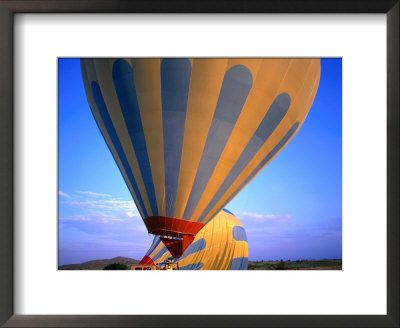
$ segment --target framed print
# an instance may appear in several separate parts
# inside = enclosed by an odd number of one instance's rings
[[[65,1],[0,1],[1,111],[0,205],[2,213],[0,223],[0,323],[5,326],[221,326],[314,327],[343,326],[399,326],[398,278],[399,114],[398,89],[399,1],[285,1],[256,2],[108,1],[77,2]],[[267,163],[269,173],[249,186],[253,191],[242,189]],[[107,258],[95,267],[77,265]],[[236,202],[235,194],[247,196]],[[117,179],[121,189],[113,186]]]

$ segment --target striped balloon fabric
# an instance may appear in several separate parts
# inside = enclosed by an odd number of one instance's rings
[[[182,251],[192,242],[195,235],[209,221],[266,165],[279,153],[297,132],[307,115],[318,89],[320,74],[320,59],[260,59],[224,58],[188,59],[180,58],[150,59],[102,59],[81,59],[82,75],[88,101],[99,128],[123,176],[149,232],[154,234],[183,238],[182,244],[178,245]]]
[[[248,247],[246,233],[244,228],[238,219],[231,213],[225,209],[218,213],[215,217],[200,230],[193,242],[186,250],[180,258],[176,260],[180,270],[247,270],[248,262]],[[153,242],[148,251],[142,260],[140,264],[159,264],[163,262],[171,256],[168,250],[163,244],[158,236],[155,236]]]

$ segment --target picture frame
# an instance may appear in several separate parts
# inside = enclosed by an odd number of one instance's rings
[[[270,1],[242,0],[206,1],[190,2],[182,0],[140,0],[136,1],[112,0],[76,1],[61,0],[57,1],[45,0],[34,1],[2,0],[0,4],[0,61],[1,65],[0,86],[0,106],[1,110],[0,131],[0,147],[2,154],[0,159],[0,324],[6,327],[52,327],[56,326],[73,327],[126,327],[163,326],[172,322],[175,327],[219,326],[246,327],[260,326],[271,327],[346,327],[399,327],[399,203],[399,93],[399,1],[393,0],[308,0],[276,0]],[[152,316],[136,315],[14,315],[14,262],[13,258],[14,184],[13,67],[13,16],[18,13],[385,13],[387,18],[387,315],[263,315],[241,315],[237,316],[215,315],[211,316],[195,315]]]

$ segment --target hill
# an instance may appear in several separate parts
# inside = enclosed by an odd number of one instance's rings
[[[116,257],[111,259],[95,260],[90,261],[78,264],[74,264],[64,265],[58,267],[59,270],[103,270],[104,267],[110,264],[116,263],[120,263],[125,264],[128,266],[139,263],[140,261],[135,259],[124,257]]]

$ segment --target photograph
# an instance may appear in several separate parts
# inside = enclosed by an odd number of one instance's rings
[[[342,58],[179,58],[75,58],[59,57],[58,65],[58,270],[338,270],[342,270]]]
[[[305,1],[300,0],[192,2],[140,1],[0,0],[1,95],[0,164],[1,223],[0,327],[164,327],[172,324],[177,327],[399,327],[399,118],[399,0]],[[164,290],[173,291],[178,301],[155,300],[154,295]]]

